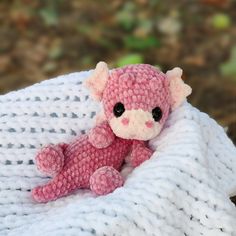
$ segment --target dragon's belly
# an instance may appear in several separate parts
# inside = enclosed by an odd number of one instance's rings
[[[88,140],[88,135],[83,135],[69,145],[65,152],[65,156],[66,160],[65,165],[63,169],[64,175],[70,175],[72,178],[72,182],[82,181],[85,187],[88,185],[90,176],[99,168],[105,166],[111,166],[118,170],[120,170],[122,164],[125,158],[128,154],[130,150],[131,145],[131,141],[123,139],[116,137],[112,144],[108,147],[99,149],[94,147]]]

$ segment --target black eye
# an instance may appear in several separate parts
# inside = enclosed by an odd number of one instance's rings
[[[120,103],[116,103],[113,109],[113,112],[116,117],[119,117],[124,113],[125,109],[124,105],[123,104],[119,102]]]
[[[162,112],[160,108],[161,107],[155,107],[152,111],[152,115],[154,120],[157,122],[161,120],[162,116]]]

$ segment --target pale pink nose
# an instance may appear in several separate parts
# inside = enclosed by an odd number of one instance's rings
[[[121,121],[123,125],[128,125],[129,123],[129,119],[127,118],[123,118]]]
[[[154,124],[153,121],[148,121],[146,123],[145,121],[145,125],[149,128],[152,128]]]

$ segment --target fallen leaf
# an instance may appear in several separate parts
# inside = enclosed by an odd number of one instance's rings
[[[229,60],[221,65],[220,67],[221,73],[225,76],[229,76],[236,79],[236,46],[234,46],[231,52],[231,56]]]
[[[154,47],[156,47],[160,46],[160,42],[156,37],[152,36],[141,38],[133,36],[128,36],[124,38],[124,43],[126,48],[132,49],[143,50]]]
[[[211,19],[211,23],[214,28],[218,30],[223,30],[229,28],[231,24],[231,20],[229,16],[229,15],[222,13],[218,13],[214,15],[213,15]]]
[[[136,64],[143,63],[144,59],[142,55],[140,54],[129,54],[127,55],[122,57],[118,59],[117,63],[115,64],[119,67],[121,67],[125,65],[132,64]]]

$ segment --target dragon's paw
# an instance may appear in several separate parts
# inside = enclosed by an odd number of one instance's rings
[[[98,126],[97,126],[90,131],[88,135],[89,139],[89,141],[94,147],[99,148],[105,148],[107,147],[113,142],[114,138],[114,134],[111,129],[107,124],[103,124]]]
[[[150,149],[146,147],[140,146],[136,146],[138,147],[134,148],[131,154],[131,159],[130,157],[131,165],[134,167],[136,167],[143,163],[144,161],[149,160],[151,156],[153,153],[154,152]]]
[[[36,163],[38,170],[39,170],[43,173],[50,176],[53,176],[59,172],[62,168],[64,164],[64,156],[62,148],[61,149],[60,145],[50,145],[41,149],[39,153],[37,154],[36,159]]]

